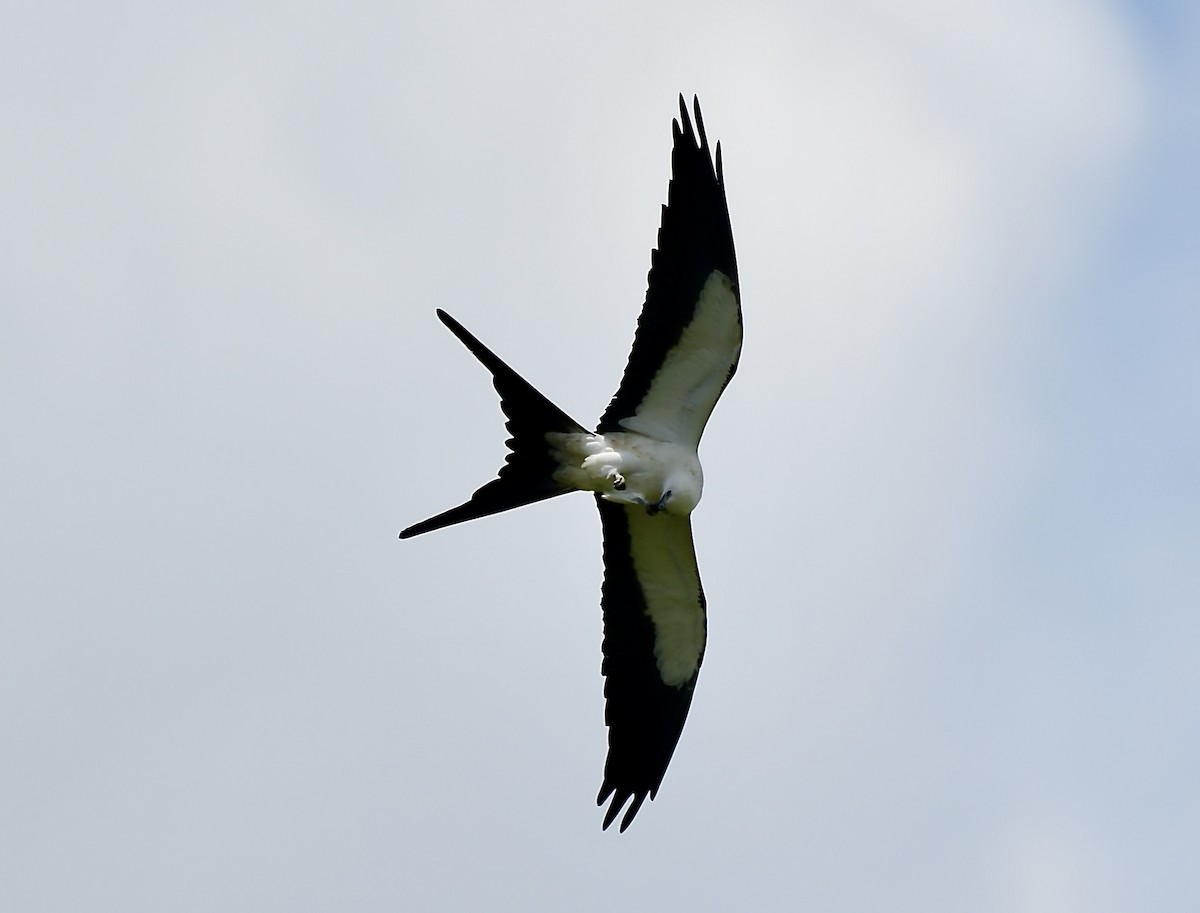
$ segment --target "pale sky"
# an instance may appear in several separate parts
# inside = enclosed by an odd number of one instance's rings
[[[0,473],[0,909],[7,911],[343,911],[882,910],[927,913],[1141,913],[1200,905],[1200,611],[1200,17],[1194,4],[1055,0],[695,4],[374,4],[12,4],[0,35]],[[689,721],[661,790],[624,835],[601,831],[595,799],[604,763],[599,522],[589,496],[573,496],[401,542],[398,530],[466,499],[503,461],[503,420],[486,374],[433,316],[442,306],[581,423],[594,422],[615,390],[629,350],[668,178],[677,93],[699,94],[710,139],[721,139],[743,298],[746,348],[702,444],[707,490],[692,520],[709,607],[709,645]]]

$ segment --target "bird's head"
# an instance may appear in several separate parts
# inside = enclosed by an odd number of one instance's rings
[[[657,500],[647,499],[646,506],[647,512],[652,516],[660,512],[687,517],[699,502],[700,491],[692,474],[688,473],[668,478],[663,486],[662,494]]]

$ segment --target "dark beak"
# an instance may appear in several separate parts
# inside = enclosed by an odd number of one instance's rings
[[[646,508],[648,515],[653,516],[665,509],[666,504],[672,493],[669,489],[663,495],[657,503],[647,503]]]

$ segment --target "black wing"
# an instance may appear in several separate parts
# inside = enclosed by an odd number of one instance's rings
[[[706,630],[705,601],[697,569],[689,519],[661,513],[651,517],[642,507],[613,504],[596,495],[603,527],[605,573],[602,594],[604,626],[602,671],[604,675],[609,748],[598,804],[613,796],[602,825],[607,829],[632,797],[619,828],[626,830],[647,797],[654,799],[683,728],[689,710],[705,646]]]
[[[735,252],[724,189],[720,145],[716,145],[715,166],[706,137],[698,100],[694,100],[695,130],[681,94],[680,121],[673,122],[672,176],[648,278],[648,290],[628,363],[620,387],[597,425],[600,432],[633,430],[661,440],[697,443],[715,403],[736,369],[741,346],[742,331]]]

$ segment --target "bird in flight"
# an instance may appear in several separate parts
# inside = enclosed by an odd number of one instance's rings
[[[673,121],[672,174],[648,278],[648,288],[628,363],[618,390],[590,433],[530,385],[452,317],[440,309],[437,316],[491,373],[507,422],[509,452],[497,478],[477,490],[467,502],[401,531],[402,539],[578,490],[595,494],[603,535],[603,660],[608,752],[597,805],[612,799],[602,819],[606,830],[628,804],[619,828],[623,833],[648,797],[655,798],[687,717],[706,644],[706,605],[695,557],[690,517],[702,494],[702,475],[697,448],[709,416],[736,369],[742,344],[742,323],[734,246],[724,189],[720,143],[711,152],[697,99],[693,99],[694,125],[681,94],[679,121]]]

